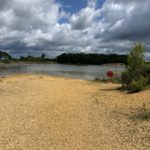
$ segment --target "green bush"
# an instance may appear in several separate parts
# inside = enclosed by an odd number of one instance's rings
[[[121,78],[120,77],[116,77],[112,79],[112,83],[120,84],[121,82]]]
[[[149,81],[150,81],[150,67],[145,63],[144,56],[144,48],[142,44],[141,43],[137,43],[133,49],[128,56],[128,63],[126,67],[126,70],[122,73],[121,78],[121,80],[123,87],[124,88],[128,90],[133,92],[137,92],[142,90],[147,86]],[[148,73],[149,71],[149,75]]]
[[[145,68],[145,72],[144,76],[148,78],[148,83],[150,86],[150,64],[147,64]]]
[[[128,70],[127,70],[123,72],[121,76],[121,81],[124,86],[129,84],[130,83],[131,83],[133,78]]]
[[[108,82],[108,79],[102,78],[103,79],[97,78],[96,77],[94,81],[99,82]]]
[[[133,80],[130,84],[129,86],[128,84],[128,90],[132,92],[138,92],[144,90],[147,85],[148,79],[148,78],[142,76],[137,80]]]

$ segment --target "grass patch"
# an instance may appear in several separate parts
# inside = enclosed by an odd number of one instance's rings
[[[148,107],[149,106],[144,103],[142,107],[137,109],[136,113],[130,117],[132,120],[136,120],[149,121],[150,119],[150,108]]]
[[[106,82],[104,83],[111,82],[117,84],[121,84],[121,79],[118,77],[116,77],[111,79],[105,78],[100,78],[102,79],[98,78],[94,78],[96,79],[93,81],[98,82]]]

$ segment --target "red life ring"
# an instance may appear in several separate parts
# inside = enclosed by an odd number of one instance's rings
[[[114,76],[114,72],[112,71],[108,71],[107,74],[108,77],[111,78]]]

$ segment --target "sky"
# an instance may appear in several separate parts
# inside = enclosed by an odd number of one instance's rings
[[[63,53],[76,53],[80,52],[91,53],[102,53],[107,54],[111,53],[124,54],[128,54],[136,42],[143,42],[146,50],[145,55],[147,60],[150,60],[150,0],[0,0],[0,50],[3,50],[9,53],[15,57],[25,56],[29,55],[40,56],[43,52],[48,57],[52,58]]]

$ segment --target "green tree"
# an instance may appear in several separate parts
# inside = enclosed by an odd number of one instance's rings
[[[121,76],[123,87],[124,87],[131,91],[136,91],[134,92],[138,91],[143,90],[146,85],[148,84],[148,80],[146,76],[145,78],[145,70],[146,66],[144,58],[144,47],[141,43],[137,43],[128,56],[127,64],[126,69],[122,74],[122,78]]]
[[[41,56],[42,59],[45,59],[46,55],[43,53]]]

